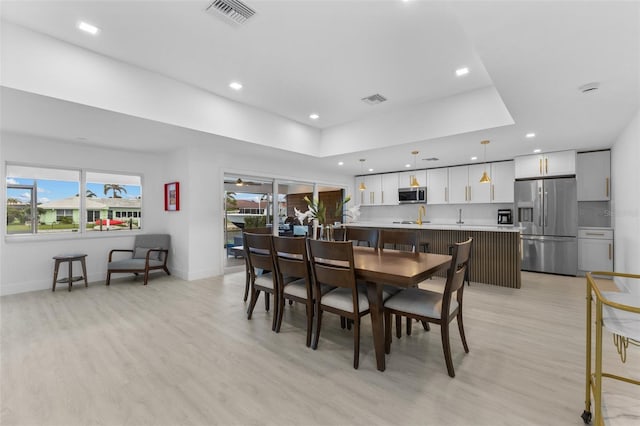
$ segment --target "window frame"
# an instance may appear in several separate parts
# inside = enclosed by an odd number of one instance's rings
[[[88,168],[66,167],[58,165],[39,164],[33,163],[5,161],[3,170],[4,178],[4,187],[2,191],[5,196],[3,202],[4,219],[2,232],[6,242],[23,241],[42,241],[97,238],[119,237],[143,232],[143,228],[131,229],[123,229],[118,232],[98,232],[86,229],[88,222],[88,212],[86,200],[87,173],[106,174],[139,177],[140,185],[140,218],[144,207],[143,197],[145,182],[144,174],[139,172],[111,170]],[[22,167],[28,167],[36,169],[50,169],[74,172],[79,172],[79,227],[77,232],[37,233],[37,223],[33,224],[31,233],[9,234],[6,222],[7,209],[7,188],[27,185],[11,185],[7,184],[8,172],[11,166]],[[37,212],[37,179],[34,178],[34,190],[36,197],[32,197],[32,210],[34,203]]]

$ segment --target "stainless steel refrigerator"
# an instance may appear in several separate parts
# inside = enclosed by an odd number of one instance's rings
[[[522,228],[523,257],[521,270],[544,272],[575,276],[577,272],[577,231],[578,227],[576,178],[551,178],[547,179],[515,181],[515,206],[518,225]]]

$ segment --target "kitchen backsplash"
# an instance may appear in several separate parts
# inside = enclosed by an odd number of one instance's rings
[[[462,220],[465,224],[474,225],[497,225],[497,213],[498,209],[513,209],[513,204],[509,203],[504,204],[500,203],[498,204],[472,204],[454,205],[450,204],[444,205],[424,205],[426,208],[426,217],[423,217],[423,221],[429,221],[435,224],[454,224],[458,221],[459,209],[462,209]],[[412,205],[384,206],[362,206],[360,209],[361,214],[359,220],[361,221],[390,222],[408,220],[415,221],[418,217],[418,204]]]

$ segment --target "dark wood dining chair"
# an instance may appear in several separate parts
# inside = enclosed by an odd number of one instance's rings
[[[269,234],[255,234],[245,231],[243,234],[243,243],[250,274],[250,291],[251,297],[247,313],[250,320],[261,291],[264,293],[265,301],[265,310],[269,312],[269,298],[271,294],[274,296],[274,304],[276,311],[273,315],[272,326],[272,330],[276,331],[278,298],[276,273],[263,274],[262,271],[275,271],[275,265],[273,243],[273,236]]]
[[[346,229],[341,227],[337,227],[333,229],[333,240],[336,241],[346,241]]]
[[[247,302],[249,292],[250,284],[250,270],[248,262],[248,256],[245,255],[245,264],[246,272],[245,287],[243,301]],[[247,228],[243,229],[243,234],[246,232],[256,234],[272,234],[272,229],[267,227],[262,227],[260,228]],[[264,271],[265,274],[270,271]],[[244,236],[243,241],[244,243]]]
[[[372,228],[358,228],[346,227],[346,241],[353,241],[356,246],[378,247],[378,229]]]
[[[384,304],[385,328],[385,351],[390,354],[391,337],[390,314],[400,315],[440,325],[443,350],[448,373],[450,377],[455,377],[455,373],[452,360],[449,332],[449,324],[456,317],[465,354],[469,352],[463,325],[463,310],[464,278],[468,265],[472,239],[454,245],[451,265],[447,274],[447,279],[443,293],[417,288],[409,288],[401,291],[387,300]]]
[[[418,232],[414,231],[401,230],[381,229],[379,233],[379,248],[384,250],[384,248],[418,253],[420,246],[420,241]],[[396,337],[401,339],[402,331],[402,318],[399,314],[395,316],[396,332]],[[386,291],[393,295],[397,294],[402,289],[389,285],[385,286]],[[407,318],[406,323],[406,331],[407,335],[411,335],[412,327],[412,319]],[[423,321],[422,323],[425,330],[428,331],[429,327],[428,323]]]
[[[356,370],[359,365],[360,333],[361,318],[370,312],[366,290],[360,289],[356,283],[353,249],[352,241],[344,242],[313,240],[308,240],[309,254],[316,295],[315,308],[316,313],[315,320],[315,326],[316,330],[312,345],[314,351],[318,346],[323,312],[331,312],[353,321],[354,345],[354,356],[353,365]],[[337,287],[323,295],[321,285]]]
[[[285,299],[296,301],[304,304],[306,309],[307,326],[306,335],[306,347],[311,346],[312,322],[314,314],[314,302],[312,281],[305,237],[273,237],[275,261],[277,274],[278,290],[278,315],[276,332],[280,331],[285,305]]]

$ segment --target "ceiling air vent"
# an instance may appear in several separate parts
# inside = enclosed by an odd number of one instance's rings
[[[379,94],[376,94],[360,99],[364,102],[370,105],[376,105],[381,103],[387,100],[386,98]]]
[[[216,0],[208,6],[206,10],[211,13],[217,12],[216,13],[238,24],[243,24],[256,13],[254,10],[239,0]]]

